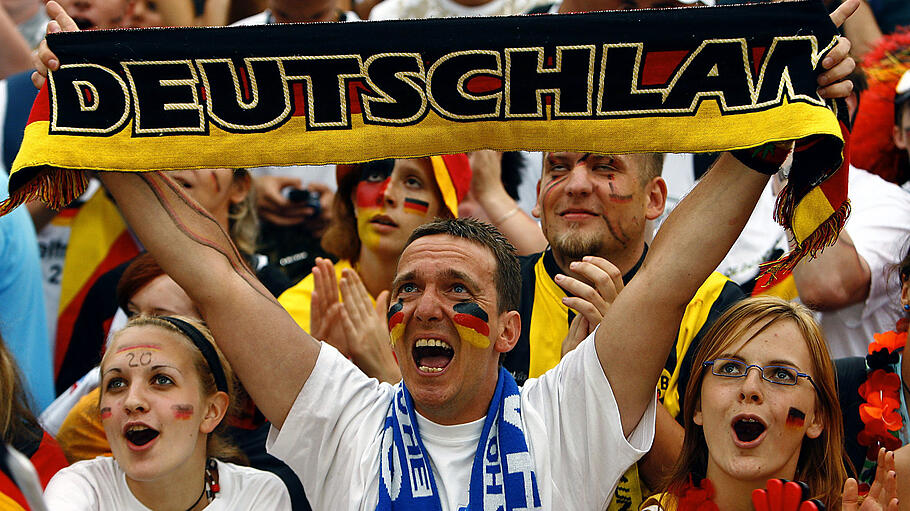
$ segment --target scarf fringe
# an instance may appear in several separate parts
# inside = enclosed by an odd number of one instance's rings
[[[89,178],[85,172],[56,168],[46,168],[42,170],[28,183],[12,192],[7,199],[0,203],[0,216],[5,215],[22,204],[36,200],[40,200],[52,209],[59,210],[69,204],[81,195],[88,186]]]
[[[774,283],[777,279],[777,274],[783,270],[788,275],[806,255],[813,259],[824,248],[832,245],[836,242],[839,233],[843,228],[850,213],[851,208],[850,201],[846,199],[833,214],[816,228],[811,235],[801,242],[797,241],[797,247],[779,259],[763,263],[759,267],[761,275],[769,274],[769,283]],[[795,202],[792,191],[789,185],[780,193],[774,217],[776,221],[792,232],[792,218]]]

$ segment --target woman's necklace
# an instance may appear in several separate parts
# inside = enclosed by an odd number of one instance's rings
[[[216,461],[212,458],[208,458],[206,465],[203,490],[202,491],[197,499],[186,511],[191,511],[197,506],[204,496],[207,496],[207,501],[212,501],[220,490],[218,479],[218,474]]]
[[[203,489],[196,501],[185,511],[192,511],[198,504],[199,503],[206,492],[205,491],[206,488],[204,484]]]

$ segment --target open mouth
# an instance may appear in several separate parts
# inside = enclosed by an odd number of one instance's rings
[[[124,434],[128,442],[139,447],[146,445],[157,437],[160,433],[158,431],[143,425],[135,425],[128,427]]]
[[[746,417],[748,418],[741,418],[733,423],[733,429],[736,436],[739,441],[745,443],[753,442],[755,440],[766,430],[766,426],[763,423],[756,419]]]
[[[450,363],[454,355],[454,349],[446,342],[436,339],[418,339],[413,350],[413,356],[415,363],[420,371],[427,373],[438,373],[443,371]]]

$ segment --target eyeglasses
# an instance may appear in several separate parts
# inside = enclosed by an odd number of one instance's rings
[[[753,364],[747,364],[743,361],[732,359],[715,359],[717,360],[703,362],[703,366],[707,367],[711,367],[712,374],[719,376],[733,378],[741,378],[746,376],[752,367],[759,369],[762,379],[775,384],[792,386],[798,384],[798,378],[802,377],[807,379],[818,392],[818,388],[809,374],[798,372],[794,367],[772,365],[766,366],[761,366]]]

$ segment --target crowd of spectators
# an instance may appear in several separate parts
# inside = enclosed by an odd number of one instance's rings
[[[769,283],[758,267],[794,248],[793,235],[770,220],[789,165],[772,176],[753,171],[737,154],[701,155],[479,152],[341,165],[176,171],[143,177],[99,172],[87,192],[59,212],[33,202],[0,219],[0,438],[36,467],[48,509],[405,509],[478,510],[508,502],[508,509],[752,509],[753,490],[780,484],[831,509],[910,509],[910,361],[903,360],[910,308],[910,27],[910,4],[902,0],[828,0],[824,3],[846,37],[832,52],[835,82],[818,83],[823,94],[845,98],[856,126],[849,176],[850,217],[835,243]],[[8,177],[37,89],[53,59],[42,39],[45,30],[210,26],[504,15],[715,4],[714,0],[234,0],[57,0],[0,0],[0,199],[7,197]],[[31,509],[27,485],[0,459],[0,509]],[[183,233],[205,233],[208,249]],[[802,489],[768,480],[801,480]],[[141,187],[141,179],[177,186]]]

